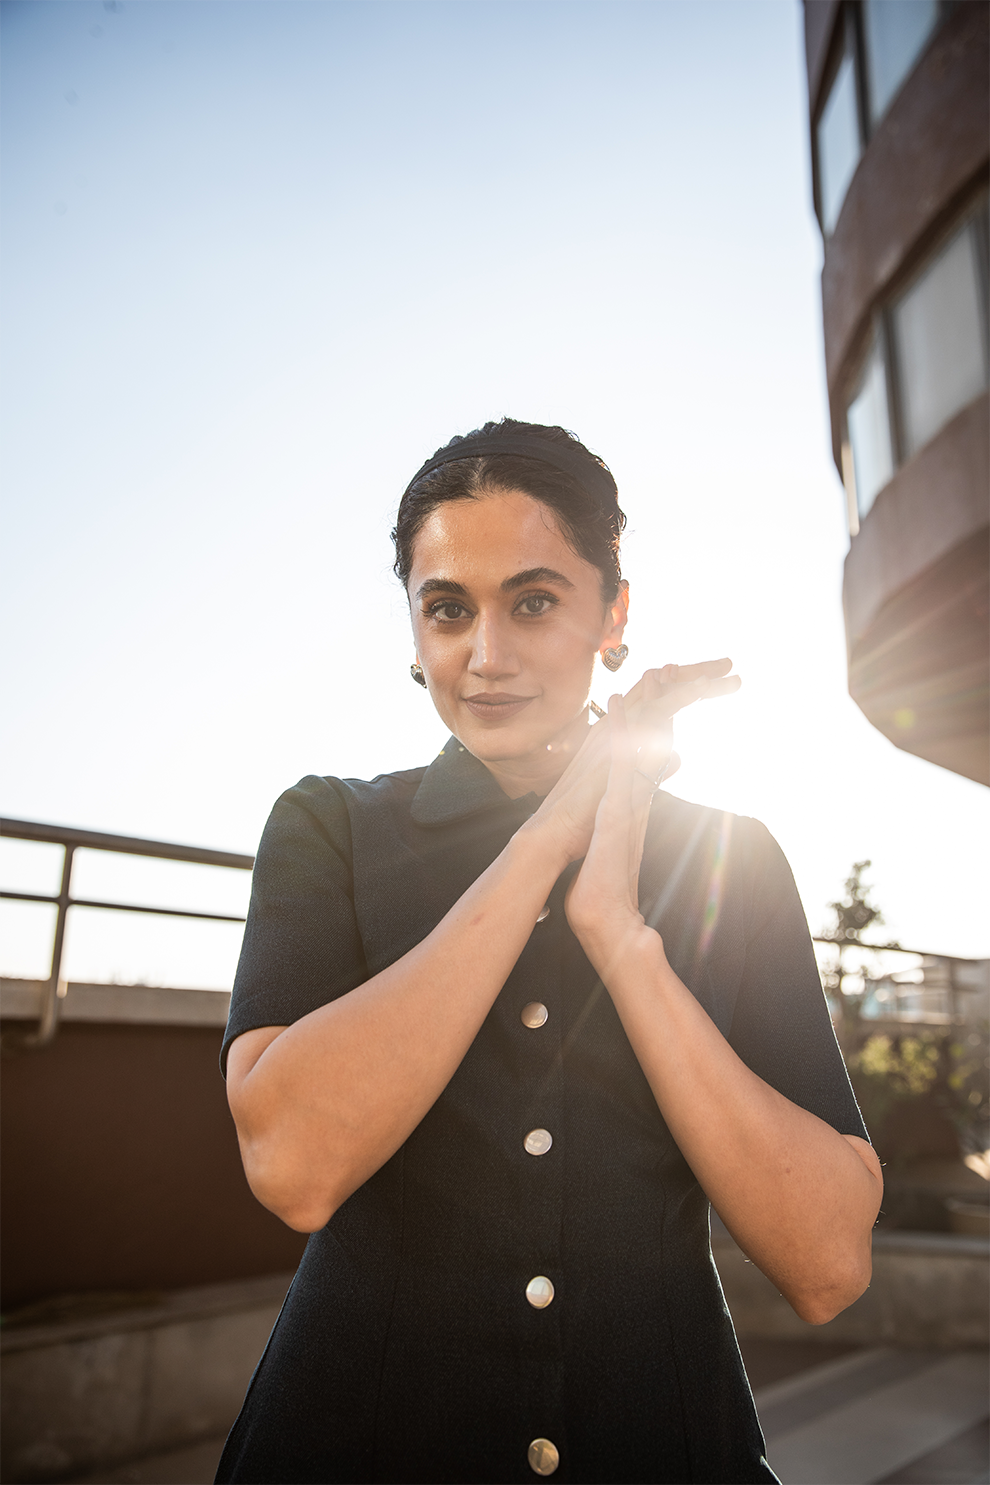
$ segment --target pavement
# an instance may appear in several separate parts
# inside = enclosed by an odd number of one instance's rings
[[[784,1485],[951,1485],[979,1485],[990,1481],[990,1403],[987,1353],[978,1351],[927,1351],[877,1347],[860,1349],[753,1390],[767,1442],[767,1459]]]
[[[212,1485],[226,1437],[220,1437],[203,1441],[195,1445],[159,1454],[110,1469],[106,1469],[77,1478],[73,1485],[120,1485]]]
[[[767,1441],[767,1458],[784,1485],[990,1485],[990,1368],[987,1351],[924,1351],[885,1347],[855,1348],[811,1342],[742,1340],[742,1347]],[[81,1478],[88,1485],[211,1485],[224,1439],[216,1439]]]

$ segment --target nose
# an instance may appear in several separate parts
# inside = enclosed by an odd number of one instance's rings
[[[493,680],[518,673],[519,666],[509,627],[497,614],[488,614],[481,612],[472,630],[469,664],[470,673],[486,680]]]

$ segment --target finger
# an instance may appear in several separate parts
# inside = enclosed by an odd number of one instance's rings
[[[732,661],[727,657],[716,659],[708,660],[691,664],[683,664],[678,667],[681,680],[692,680],[704,675],[714,679],[726,675],[732,670]]]
[[[626,708],[636,708],[656,698],[665,686],[676,681],[680,667],[675,664],[668,664],[662,667],[648,669],[624,697]]]
[[[635,713],[635,721],[638,730],[648,733],[653,733],[671,719],[678,711],[709,694],[709,688],[720,683],[703,676],[688,680],[679,680],[662,684],[658,693],[642,704]]]
[[[742,684],[741,677],[737,675],[730,675],[723,678],[712,680],[709,684],[709,688],[706,694],[706,699],[732,694],[739,690]]]
[[[731,668],[731,660],[726,658],[686,665],[671,664],[648,670],[626,696],[627,707],[638,709],[658,699],[675,688],[696,683],[709,682],[721,687],[724,677],[730,684],[730,690],[738,689],[739,678],[725,675]],[[715,690],[710,694],[729,694],[720,690]]]
[[[651,701],[659,699],[668,691],[677,684],[680,678],[680,667],[676,664],[668,664],[660,668],[648,671],[644,679],[646,683],[646,699]]]
[[[672,734],[669,727],[646,738],[639,750],[636,762],[636,775],[651,794],[657,790],[667,775],[672,751]]]
[[[651,732],[681,710],[701,699],[711,699],[732,694],[741,687],[741,678],[724,673],[731,668],[731,660],[724,658],[686,666],[670,665],[647,671],[625,698],[627,718],[639,736],[646,730]]]
[[[624,696],[626,707],[635,707],[643,701],[650,686],[649,678],[652,672],[646,671]]]
[[[631,770],[635,754],[635,749],[632,743],[624,699],[620,694],[615,694],[609,698],[608,709],[608,718],[611,741],[611,751],[610,788],[612,771],[615,770],[618,779]]]
[[[653,790],[649,782],[643,779],[638,772],[638,753],[637,740],[630,729],[622,696],[613,696],[609,703],[609,723],[612,734],[612,757],[605,797],[606,804],[613,821],[613,827],[627,837],[626,856],[631,849],[638,863],[638,855],[635,844],[640,829],[641,817],[647,815]]]
[[[742,682],[737,675],[717,678],[699,676],[691,680],[679,679],[675,684],[664,687],[661,696],[639,708],[647,724],[653,726],[657,718],[670,717],[680,710],[700,699],[709,699],[732,694],[740,688]]]
[[[631,903],[638,904],[638,883],[645,842],[651,816],[654,797],[658,790],[661,778],[665,775],[670,759],[670,739],[669,734],[663,748],[662,761],[654,757],[644,757],[644,750],[640,750],[633,778],[632,801],[633,805],[630,835],[629,864],[629,891]]]
[[[640,681],[626,696],[627,704],[645,699],[645,694],[657,686],[685,683],[705,678],[715,679],[731,671],[732,662],[729,657],[690,664],[669,664],[646,671]]]
[[[645,798],[648,813],[649,801],[665,771],[672,747],[672,733],[668,706],[665,698],[658,698],[658,705],[645,708],[646,716],[640,716],[633,730],[634,740],[637,746],[635,764],[635,796],[641,801]],[[671,665],[656,673],[660,677],[665,677],[678,668]]]
[[[664,694],[693,693],[711,695],[729,694],[741,686],[741,678],[737,675],[713,676],[702,673],[686,674],[687,667],[680,667],[676,681],[666,686]]]

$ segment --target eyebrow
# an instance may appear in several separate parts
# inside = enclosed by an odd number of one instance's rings
[[[546,567],[537,567],[522,572],[504,580],[501,586],[501,591],[508,593],[535,583],[552,583],[568,589],[573,589],[574,585],[565,575],[553,569]]]
[[[500,586],[502,593],[509,593],[536,583],[552,583],[562,588],[573,589],[574,585],[564,574],[548,567],[535,567],[521,572],[505,579]],[[441,578],[429,578],[417,590],[416,598],[421,599],[440,592],[466,598],[469,594],[463,584]]]
[[[432,578],[425,581],[417,591],[416,598],[423,598],[437,592],[448,593],[463,597],[467,597],[467,591],[463,585],[454,581],[449,581],[442,578]]]

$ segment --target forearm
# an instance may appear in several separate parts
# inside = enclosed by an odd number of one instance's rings
[[[424,941],[394,964],[349,993],[284,1028],[268,1028],[239,1037],[231,1046],[227,1089],[249,1181],[259,1199],[298,1230],[318,1230],[345,1199],[387,1161],[424,1117],[459,1065],[524,946],[565,861],[545,830],[523,828]]]
[[[616,939],[586,934],[586,949],[606,985],[672,1135],[719,1214],[744,1251],[778,1287],[802,1318],[821,1324],[858,1297],[870,1280],[870,1234],[883,1193],[879,1162],[865,1141],[853,1142],[770,1087],[741,1061],[700,1005],[669,967],[658,935],[637,922]]]

